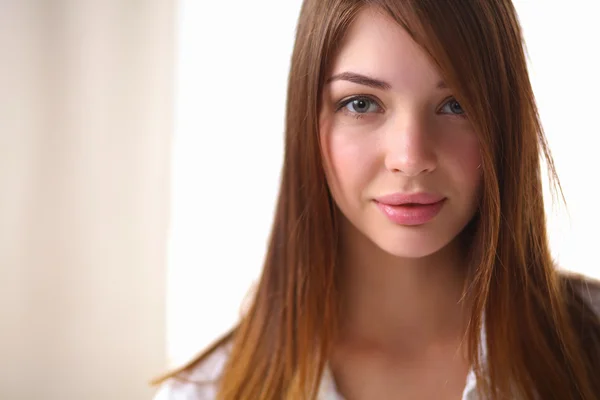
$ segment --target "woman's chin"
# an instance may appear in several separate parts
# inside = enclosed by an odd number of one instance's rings
[[[383,251],[393,256],[401,258],[421,258],[430,256],[442,250],[451,241],[436,240],[430,236],[413,240],[400,238],[391,241],[390,238],[381,238],[381,240],[372,240]]]

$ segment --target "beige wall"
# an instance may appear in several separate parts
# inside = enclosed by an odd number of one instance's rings
[[[167,226],[169,156],[172,122],[174,27],[174,0],[128,0],[64,1],[0,0],[0,399],[14,400],[27,399],[147,399],[153,395],[146,382],[165,367],[165,241]]]

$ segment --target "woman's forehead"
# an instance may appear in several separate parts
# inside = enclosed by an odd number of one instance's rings
[[[411,37],[402,27],[389,16],[374,8],[363,8],[348,29],[333,61],[330,76],[334,76],[347,72],[351,72],[376,78],[389,83],[392,89],[400,91],[409,90],[414,86],[431,85],[437,86],[440,79],[440,74],[427,54]]]

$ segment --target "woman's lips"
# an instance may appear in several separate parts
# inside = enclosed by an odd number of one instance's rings
[[[395,194],[380,197],[375,200],[376,205],[391,222],[401,225],[412,226],[425,224],[437,216],[443,207],[446,199],[442,196],[428,193],[423,193],[407,194],[397,193]]]

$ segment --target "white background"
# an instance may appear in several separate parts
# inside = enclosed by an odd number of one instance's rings
[[[259,275],[277,193],[282,156],[284,111],[287,76],[300,0],[213,1],[181,0],[179,12],[178,53],[176,96],[176,127],[173,154],[171,217],[169,244],[167,306],[167,350],[170,366],[183,363],[233,325],[239,316],[240,306],[252,283]],[[597,260],[599,214],[598,209],[597,169],[600,103],[600,29],[598,20],[599,2],[589,0],[555,1],[517,0],[515,4],[520,17],[529,52],[531,77],[541,116],[566,196],[568,211],[548,196],[549,230],[553,254],[564,267],[600,278],[600,264]]]

